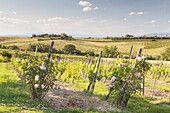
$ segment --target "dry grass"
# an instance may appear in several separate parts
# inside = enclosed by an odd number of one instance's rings
[[[104,39],[77,39],[75,40],[53,40],[55,42],[54,47],[54,48],[58,49],[62,49],[65,45],[70,44],[74,44],[78,50],[82,50],[80,51],[84,52],[88,50],[91,50],[95,52],[95,53],[99,53],[105,46],[117,46],[119,51],[124,54],[128,55],[131,47],[133,44],[134,50],[133,48],[133,53],[135,56],[139,48],[145,48],[146,41],[144,40],[125,41],[120,41],[114,42],[110,40]],[[27,48],[29,44],[36,43],[50,44],[52,40],[51,40],[38,41],[37,39],[33,38],[34,39],[29,38],[13,37],[0,37],[0,44],[7,45],[16,45],[20,47],[21,49],[25,49]],[[160,55],[164,50],[164,49],[169,46],[164,46],[166,47],[153,48],[147,49],[143,49],[143,52],[141,52],[145,55]]]

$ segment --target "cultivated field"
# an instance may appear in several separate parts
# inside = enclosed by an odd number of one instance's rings
[[[113,41],[109,39],[77,39],[73,40],[53,40],[55,42],[54,47],[54,48],[58,49],[62,49],[65,45],[70,44],[74,44],[78,50],[80,50],[83,52],[88,50],[92,50],[96,53],[98,53],[106,46],[117,46],[119,51],[125,55],[128,55],[130,50],[131,46],[133,46],[133,54],[135,55],[139,48],[143,48],[143,50],[142,54],[145,55],[160,55],[165,49],[165,48],[170,46],[170,40],[159,40],[155,41],[149,40],[128,40],[115,40]],[[0,37],[0,44],[8,46],[9,45],[16,45],[20,47],[21,49],[25,49],[27,48],[29,44],[37,43],[50,44],[52,40],[50,40],[38,41],[38,39],[34,38],[30,38],[12,37]]]

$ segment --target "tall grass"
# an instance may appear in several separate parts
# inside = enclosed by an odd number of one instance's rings
[[[159,48],[163,47],[170,46],[170,41],[168,40],[159,40],[155,41],[146,41],[144,44],[144,49],[150,49]]]

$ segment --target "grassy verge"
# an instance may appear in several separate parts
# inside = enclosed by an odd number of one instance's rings
[[[134,95],[134,97],[133,95],[129,101],[128,108],[127,106],[126,112],[133,113],[169,113],[170,109],[170,102],[167,100],[162,100],[149,97],[147,97],[140,95]],[[98,96],[98,97],[103,100],[105,99],[105,95],[109,92],[105,89],[108,88],[103,83],[97,82],[94,93],[94,95]],[[86,89],[88,85],[88,81],[86,80],[80,80],[79,82],[74,84],[73,87],[73,89],[78,90],[82,90]],[[113,96],[111,96],[108,100],[108,102],[113,102]],[[164,106],[164,104],[166,105],[168,106]],[[166,88],[168,88],[167,85]]]
[[[13,112],[20,113],[53,113],[57,111],[53,109],[48,105],[41,102],[32,100],[31,96],[28,92],[27,88],[21,83],[19,83],[19,79],[16,75],[15,71],[12,69],[11,64],[7,63],[0,63],[0,98],[0,112],[5,112],[9,113]]]

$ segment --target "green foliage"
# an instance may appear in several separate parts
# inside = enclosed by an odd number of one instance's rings
[[[4,51],[0,54],[4,57],[7,57],[8,59],[12,58],[12,54],[6,51]]]
[[[68,40],[72,40],[73,39],[72,36],[68,36],[66,33],[61,33],[61,39]]]
[[[142,79],[144,76],[144,72],[148,71],[150,68],[150,64],[144,61],[145,60],[140,57],[137,57],[135,64],[133,61],[132,63],[130,62],[117,63],[117,66],[114,67],[112,71],[112,73],[111,84],[108,86],[109,90],[109,95],[107,97],[112,93],[114,96],[115,94],[114,101],[116,105],[116,106],[122,109],[124,109],[127,105],[129,98],[130,100],[131,95],[135,93],[139,90],[141,89],[141,85]]]
[[[88,56],[94,56],[95,55],[94,51],[89,50],[84,53]]]
[[[76,49],[75,45],[69,44],[67,46],[66,44],[62,50],[65,54],[72,54],[76,52]]]
[[[49,105],[43,102],[32,100],[31,96],[28,92],[27,93],[28,89],[25,85],[21,83],[19,78],[18,78],[17,74],[13,68],[14,67],[10,64],[12,63],[0,63],[0,99],[0,112],[3,113],[28,113],[33,112],[40,113],[44,112],[45,113],[56,113],[57,111],[49,106]]]
[[[31,51],[35,52],[36,48],[37,45],[37,52],[43,52],[44,53],[49,51],[50,45],[42,44],[43,43],[39,43],[37,44],[29,44],[29,46],[27,50],[30,51]],[[53,52],[57,52],[58,51],[54,48],[53,47]]]
[[[15,45],[11,45],[13,46],[8,46],[9,49],[14,50],[19,50],[19,47]]]
[[[130,38],[128,37],[133,37],[133,35],[128,34],[124,37]]]
[[[164,60],[170,60],[170,47],[169,47],[164,50],[166,51],[162,53],[162,56]]]
[[[42,57],[44,56],[37,58],[39,57],[28,56],[27,58],[23,57],[26,59],[19,59],[16,62],[14,58],[13,64],[17,66],[22,69],[23,73],[24,74],[19,77],[26,83],[30,85],[30,88],[32,96],[35,99],[42,99],[45,94],[49,89],[49,88],[53,88],[54,82],[55,82],[55,78],[58,73],[57,68],[54,62],[56,61],[52,60],[51,61],[46,57]]]
[[[116,46],[112,47],[114,46],[107,47],[109,46],[105,46],[103,50],[103,57],[107,57],[114,58],[118,57],[119,54],[120,56],[120,52],[119,52],[117,47]]]

